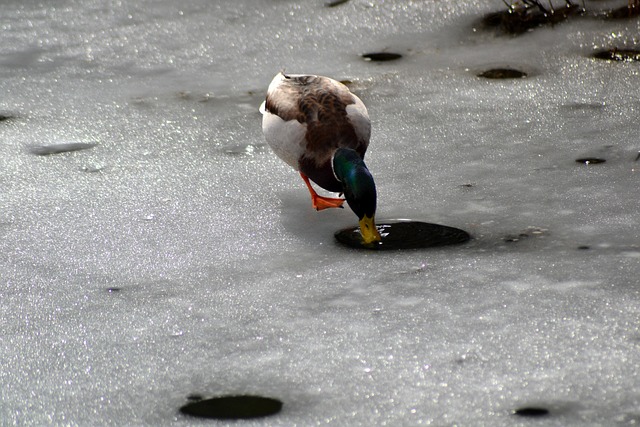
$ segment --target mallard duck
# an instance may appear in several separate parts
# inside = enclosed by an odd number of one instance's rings
[[[312,205],[316,210],[342,207],[345,200],[358,218],[363,241],[367,244],[380,241],[381,237],[375,225],[375,216],[377,196],[374,180],[363,160],[369,143],[371,126],[367,110],[362,101],[343,84],[330,78],[321,76],[285,74],[281,72],[275,76],[268,88],[266,99],[260,108],[263,115],[262,127],[267,142],[279,157],[299,172],[311,195]],[[345,194],[345,199],[319,196],[310,181],[330,192]]]

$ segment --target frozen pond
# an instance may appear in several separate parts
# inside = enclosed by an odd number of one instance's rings
[[[481,16],[507,8],[502,1],[351,1],[329,8],[321,1],[121,1],[7,0],[0,11],[0,116],[0,425],[222,425],[181,414],[179,408],[194,399],[230,395],[257,395],[281,400],[283,410],[268,418],[236,422],[240,425],[534,426],[637,425],[640,421],[640,234],[638,230],[640,63],[595,60],[589,56],[599,48],[638,48],[640,19],[577,18],[512,37],[481,29]],[[349,209],[314,212],[301,178],[269,150],[262,135],[258,107],[273,76],[283,68],[290,72],[322,74],[346,81],[368,107],[373,129],[367,160],[378,187],[379,220],[406,218],[465,229],[474,239],[462,245],[425,250],[373,252],[351,250],[336,243],[333,233],[358,221]],[[492,80],[476,76],[494,66],[526,71],[527,78]],[[364,61],[362,53],[399,53],[403,58],[386,62]],[[626,1],[586,1],[589,11],[626,5]],[[603,163],[575,161],[598,157]]]

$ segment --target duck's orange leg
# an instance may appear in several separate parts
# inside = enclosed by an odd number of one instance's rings
[[[336,198],[330,198],[321,196],[316,193],[311,184],[308,177],[301,172],[300,171],[300,175],[304,181],[311,195],[313,208],[319,211],[329,208],[343,208],[344,199]]]

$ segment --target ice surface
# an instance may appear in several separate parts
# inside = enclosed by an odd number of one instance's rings
[[[238,425],[506,425],[633,425],[640,422],[640,313],[638,201],[639,64],[599,62],[587,56],[597,48],[638,45],[639,19],[606,21],[579,19],[512,38],[481,31],[476,22],[485,13],[505,8],[501,1],[449,2],[353,1],[328,9],[322,1],[231,1],[4,1],[0,18],[0,113],[9,119],[0,121],[0,425],[218,425],[178,414],[189,395],[258,394],[284,401],[280,415]],[[407,218],[463,228],[476,238],[464,246],[426,251],[366,253],[345,249],[334,243],[333,232],[356,223],[349,210],[313,212],[302,180],[264,146],[258,109],[272,76],[283,68],[290,72],[317,73],[348,81],[367,105],[374,124],[367,161],[379,188],[379,219]],[[502,81],[479,79],[475,74],[496,65],[526,70],[530,78]],[[88,150],[37,157],[29,148],[57,144],[97,144]],[[378,51],[399,52],[404,58],[386,63],[363,62],[360,54]],[[544,407],[551,413],[542,419],[516,418],[511,412],[521,407]],[[606,163],[588,166],[574,162],[585,155],[606,158]],[[627,2],[587,3],[592,9]]]

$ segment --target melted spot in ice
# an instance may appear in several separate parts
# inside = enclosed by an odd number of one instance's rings
[[[397,222],[378,224],[377,227],[383,240],[372,244],[364,244],[359,229],[351,227],[340,230],[335,233],[337,241],[350,247],[359,249],[382,250],[417,249],[459,244],[469,241],[471,237],[466,231],[452,227],[415,221],[401,221]]]
[[[49,155],[82,150],[93,148],[97,144],[93,143],[62,143],[58,144],[47,145],[33,146],[28,149],[32,154],[41,155]]]
[[[541,417],[549,415],[550,411],[548,409],[540,407],[524,407],[515,410],[514,413],[515,415],[523,417]]]
[[[348,2],[350,0],[333,0],[326,3],[325,4],[326,7],[335,7],[343,4]]]
[[[593,157],[588,157],[584,158],[579,158],[575,160],[577,163],[581,163],[587,165],[598,164],[606,162],[606,159]]]
[[[381,62],[391,61],[396,60],[401,58],[402,56],[401,54],[386,52],[376,52],[372,53],[368,53],[361,55],[366,61]]]
[[[527,77],[527,73],[522,71],[510,68],[493,68],[480,73],[476,76],[491,79],[511,79],[522,78]]]
[[[636,62],[640,61],[640,50],[630,49],[621,49],[614,48],[610,49],[600,50],[592,54],[592,58],[611,61],[626,62]]]
[[[184,405],[180,409],[181,413],[187,415],[200,418],[230,420],[259,418],[274,415],[281,411],[283,404],[280,400],[266,397],[245,395],[216,397],[208,399],[203,399],[198,395],[191,395],[187,398],[193,402]]]

